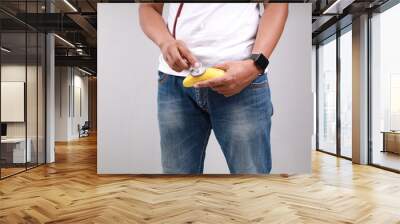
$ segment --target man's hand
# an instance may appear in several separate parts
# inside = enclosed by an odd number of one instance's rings
[[[174,70],[178,72],[187,69],[191,66],[194,66],[197,60],[191,53],[183,42],[175,39],[171,34],[168,29],[167,25],[162,17],[162,13],[164,4],[162,3],[141,3],[139,6],[139,15],[140,25],[146,35],[160,48],[164,58],[168,65]]]
[[[213,67],[221,69],[225,71],[225,75],[224,76],[208,80],[197,83],[194,87],[197,88],[208,87],[221,94],[227,97],[234,95],[240,92],[252,82],[261,72],[255,65],[253,60],[246,60],[242,61],[236,61],[226,62],[222,64]]]
[[[192,66],[194,66],[197,61],[197,60],[192,54],[184,43],[184,42],[179,40],[171,39],[160,44],[160,48],[165,61],[166,61],[169,66],[174,70],[178,72],[180,72],[183,70],[188,69]]]

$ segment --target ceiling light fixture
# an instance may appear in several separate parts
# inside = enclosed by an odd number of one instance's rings
[[[1,51],[3,51],[7,53],[10,53],[12,51],[4,47],[1,47]]]
[[[336,7],[337,7],[337,5],[343,0],[337,0],[332,4],[325,10],[324,11],[322,14],[330,14],[333,12],[329,12]]]
[[[65,39],[60,36],[56,34],[53,35],[65,43],[73,48],[75,48],[75,45]]]
[[[78,54],[79,55],[83,55],[84,54],[83,49],[79,48],[77,48],[76,51]]]
[[[74,12],[78,12],[78,11],[68,0],[64,0],[64,3],[68,5]]]
[[[93,74],[85,70],[78,67],[78,71],[79,70],[84,73],[90,76],[94,75]]]

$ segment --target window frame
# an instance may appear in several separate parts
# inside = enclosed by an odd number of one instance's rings
[[[351,160],[353,158],[342,155],[341,144],[341,107],[340,109],[341,101],[341,88],[340,90],[341,82],[341,67],[340,62],[341,58],[340,51],[340,37],[348,32],[352,32],[352,23],[349,23],[344,27],[336,31],[337,32],[320,41],[316,45],[316,105],[316,151],[322,152],[327,154],[346,159],[347,160]],[[331,41],[336,41],[336,86],[336,152],[334,153],[325,150],[320,148],[319,139],[319,121],[320,123],[319,114],[320,110],[319,99],[319,95],[320,91],[319,86],[319,77],[320,79],[319,68],[320,60],[319,51],[320,45],[328,43]]]

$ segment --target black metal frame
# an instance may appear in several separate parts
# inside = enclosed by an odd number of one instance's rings
[[[316,150],[324,153],[342,158],[349,160],[352,160],[352,158],[342,155],[341,150],[341,110],[340,106],[341,100],[341,91],[340,87],[341,81],[341,76],[340,53],[340,38],[343,34],[347,32],[352,23],[342,28],[338,27],[337,26],[338,30],[332,35],[327,37],[319,42],[316,46],[316,106]],[[319,51],[318,51],[320,44],[325,42],[329,42],[332,41],[336,41],[336,152],[334,153],[324,150],[319,147],[319,108],[319,90],[320,92],[319,85]]]
[[[340,38],[341,34],[340,30],[337,30],[336,33],[336,154],[340,156],[341,156],[341,104],[340,106],[341,100],[341,88],[340,90],[341,82],[341,75],[340,54],[340,49],[341,43]]]
[[[373,151],[372,145],[373,147],[372,140],[372,99],[371,95],[372,91],[372,79],[371,75],[372,69],[371,61],[372,53],[372,43],[371,38],[372,40],[371,23],[372,14],[370,11],[368,14],[368,25],[367,23],[368,29],[367,43],[368,47],[367,60],[368,66],[367,73],[368,71],[367,80],[367,111],[367,133],[368,149],[367,162],[368,164],[372,164],[372,155]]]
[[[38,70],[39,62],[39,33],[43,33],[40,31],[30,26],[26,23],[24,23],[25,29],[24,33],[25,35],[25,67],[24,102],[25,137],[25,169],[11,174],[6,176],[2,176],[2,169],[0,166],[0,180],[2,180],[26,171],[37,167],[47,163],[47,73],[47,33],[44,33],[44,41],[42,44],[44,44],[44,51],[42,51],[44,60],[43,76],[42,81],[44,84],[43,88],[44,88],[43,110],[44,115],[43,119],[44,125],[44,146],[43,144],[44,150],[44,161],[41,163],[39,163],[39,135],[39,94],[39,68]],[[33,30],[36,34],[36,97],[37,101],[36,116],[36,140],[37,144],[36,163],[29,163],[29,167],[27,160],[28,160],[26,151],[28,146],[28,141],[27,108],[27,85],[28,77],[27,79],[28,69],[27,67],[28,63],[28,30]],[[37,4],[36,8],[37,12],[39,8],[39,0],[35,0]],[[0,32],[0,46],[1,44],[1,37],[3,32]],[[0,52],[0,68],[2,59]],[[25,3],[25,11],[27,10],[27,6]],[[1,80],[1,68],[0,70],[0,82]],[[1,154],[1,143],[0,145],[0,156]],[[47,6],[46,9],[47,12]]]
[[[319,71],[319,62],[318,64],[319,58],[319,45],[316,45],[315,52],[315,63],[316,75],[315,79],[316,83],[315,82],[316,90],[316,105],[315,110],[316,126],[315,124],[316,130],[316,141],[315,139],[316,147],[317,152],[319,149]]]
[[[0,49],[0,125],[1,123],[1,84],[2,74],[1,70],[3,69],[1,69],[2,53]],[[1,31],[0,33],[0,48],[2,45],[2,33]],[[2,148],[0,143],[0,163],[1,165],[1,158],[2,158],[1,156]],[[0,178],[1,180],[2,174],[2,170],[0,165]],[[2,27],[2,23],[0,23],[0,32]],[[0,136],[1,138],[1,133]]]
[[[44,54],[45,52],[44,59],[44,82],[44,86],[45,90],[44,95],[44,119],[44,137],[43,135],[44,141],[44,149],[45,147],[44,154],[45,152],[43,164],[46,164],[47,162],[47,79],[48,75],[47,70],[48,72],[47,65],[47,60],[48,62],[47,53],[47,42],[48,34],[46,31],[44,34]],[[48,13],[48,2],[49,1],[45,0],[45,12]]]

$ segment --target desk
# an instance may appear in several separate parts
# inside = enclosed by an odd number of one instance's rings
[[[398,130],[397,132],[391,131],[385,131],[387,132],[382,132],[383,134],[383,152],[390,152],[398,154],[400,154],[400,133]]]
[[[2,159],[5,159],[6,163],[20,163],[31,162],[31,146],[32,142],[30,138],[27,139],[27,143],[26,152],[25,149],[25,138],[8,138],[4,139],[1,139],[1,147],[2,152],[1,153]],[[24,160],[27,159],[27,161]]]

